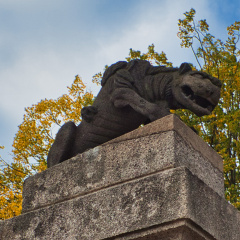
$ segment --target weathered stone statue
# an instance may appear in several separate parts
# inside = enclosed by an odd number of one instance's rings
[[[47,163],[49,167],[53,166],[76,155],[110,140],[135,129],[144,123],[148,123],[170,114],[170,109],[189,109],[198,116],[209,115],[219,102],[221,84],[220,80],[202,72],[192,70],[189,64],[185,63],[181,64],[180,68],[168,68],[161,66],[152,66],[148,61],[140,60],[134,60],[130,62],[121,61],[112,65],[105,71],[102,81],[102,87],[92,106],[89,106],[82,109],[82,122],[77,126],[72,122],[68,122],[61,127],[49,152]]]

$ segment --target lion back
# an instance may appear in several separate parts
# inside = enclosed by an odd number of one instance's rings
[[[129,79],[129,81],[133,83],[133,82],[137,85],[142,84],[142,82],[147,75],[156,75],[160,73],[171,73],[178,70],[178,68],[167,67],[163,66],[152,66],[149,61],[137,59],[135,59],[129,62],[124,61],[120,61],[114,64],[107,68],[103,75],[102,82],[101,80],[101,85],[104,86],[110,77],[117,73],[118,77],[125,79]]]

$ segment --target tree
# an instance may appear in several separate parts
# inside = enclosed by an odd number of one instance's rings
[[[22,166],[15,162],[10,165],[4,162],[0,155],[0,162],[4,163],[3,167],[0,171],[0,219],[7,219],[7,218],[21,214],[22,206],[22,193],[17,189],[22,189],[22,180],[25,176],[24,172],[24,168]],[[0,149],[4,149],[4,147],[0,145]]]
[[[25,178],[37,172],[40,172],[46,169],[46,160],[49,149],[53,142],[58,129],[63,123],[71,120],[78,124],[81,120],[80,115],[82,107],[93,104],[93,95],[89,92],[85,92],[85,86],[79,76],[76,76],[74,81],[70,88],[68,86],[68,94],[65,94],[55,100],[51,99],[45,99],[25,109],[23,120],[14,139],[13,146],[13,163],[9,164],[5,163],[3,159],[0,159],[3,165],[0,170],[0,219],[6,219],[20,214],[22,207],[22,192],[23,182]]]
[[[240,210],[240,133],[240,71],[239,60],[240,52],[239,48],[240,28],[240,22],[236,22],[227,28],[228,38],[224,41],[215,38],[209,31],[209,26],[205,20],[195,21],[195,10],[191,8],[190,12],[184,12],[185,18],[178,21],[179,29],[178,36],[182,41],[180,46],[187,48],[191,48],[199,65],[200,69],[220,79],[222,83],[221,99],[218,105],[212,114],[201,118],[197,118],[191,114],[185,111],[179,114],[188,124],[198,126],[200,136],[224,158],[225,198]]]
[[[166,54],[162,51],[159,55],[159,53],[155,51],[155,47],[154,44],[148,46],[148,50],[147,53],[140,53],[142,52],[138,50],[134,50],[131,48],[130,47],[129,56],[125,58],[128,62],[134,59],[137,59],[146,60],[150,62],[154,65],[163,65],[167,67],[172,67],[172,63],[168,61]],[[93,76],[93,80],[92,81],[98,85],[100,85],[103,74],[101,71]],[[104,70],[105,70],[109,67],[106,65]]]

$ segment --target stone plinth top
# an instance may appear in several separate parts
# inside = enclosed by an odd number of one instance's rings
[[[176,115],[172,114],[155,121],[150,124],[144,126],[133,131],[123,135],[108,142],[102,145],[105,145],[138,138],[146,136],[160,133],[173,130],[177,132],[182,138],[196,150],[200,152],[204,156],[212,163],[214,167],[218,168],[221,171],[223,171],[223,161],[221,157],[206,143],[194,132],[188,127],[176,116]]]
[[[23,211],[25,212],[74,197],[83,195],[90,191],[94,191],[132,179],[166,169],[185,166],[204,181],[220,195],[224,197],[224,186],[222,174],[222,160],[217,153],[179,119],[174,115],[170,115],[106,143],[77,156],[67,161],[50,168],[45,171],[27,179],[24,184],[23,199]]]

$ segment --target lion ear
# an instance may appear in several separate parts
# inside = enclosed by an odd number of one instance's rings
[[[179,73],[182,74],[186,73],[187,72],[192,71],[192,70],[191,66],[187,63],[182,63],[179,69]]]

